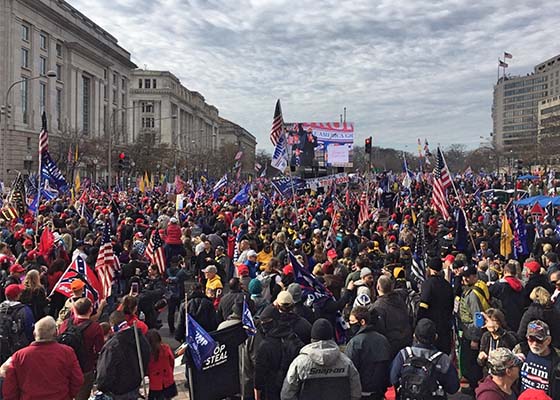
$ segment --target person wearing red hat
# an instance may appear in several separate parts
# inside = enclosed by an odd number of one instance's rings
[[[0,305],[0,336],[9,338],[6,345],[0,346],[0,358],[3,362],[16,351],[26,346],[33,341],[33,325],[35,321],[30,307],[20,302],[20,296],[24,289],[23,285],[19,284],[9,284],[4,291],[5,299]],[[16,329],[10,328],[7,333],[3,331],[4,327],[14,327],[15,325]]]
[[[6,277],[2,284],[2,292],[5,292],[5,289],[10,285],[14,284],[18,285],[21,284],[22,278],[21,279],[22,276],[25,272],[25,268],[24,268],[19,264],[13,264],[9,269],[9,271],[10,275]],[[5,299],[5,293],[3,298]]]
[[[535,288],[540,286],[544,288],[551,294],[554,292],[554,288],[551,285],[544,270],[541,268],[541,264],[534,259],[529,258],[531,259],[527,259],[524,265],[528,279],[524,288],[523,293],[526,307],[530,305],[532,301],[530,298],[531,293]]]

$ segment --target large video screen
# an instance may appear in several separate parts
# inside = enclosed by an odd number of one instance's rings
[[[329,167],[353,167],[352,161],[354,134],[354,124],[350,122],[338,123],[340,122],[297,122],[295,123],[285,123],[285,127],[288,141],[288,153],[290,157],[289,164],[292,166],[297,166],[310,167],[314,166]]]

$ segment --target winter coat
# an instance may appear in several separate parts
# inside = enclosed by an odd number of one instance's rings
[[[166,244],[175,245],[182,245],[181,235],[182,236],[180,225],[176,224],[169,224],[166,229],[165,242]]]
[[[551,351],[552,356],[551,363],[552,363],[551,370],[552,371],[549,377],[549,391],[547,394],[554,399],[560,398],[560,350],[552,346]],[[527,356],[530,350],[527,342],[521,342],[513,349],[513,353],[517,354],[521,353]],[[518,384],[520,384],[520,380],[518,380]]]
[[[378,314],[377,326],[379,330],[387,339],[391,347],[391,359],[401,349],[412,343],[412,329],[410,325],[410,321],[408,315],[408,308],[398,293],[393,292],[379,297],[373,304],[373,308]]]
[[[375,398],[382,397],[386,390],[390,386],[389,375],[389,369],[392,358],[390,353],[391,349],[388,340],[382,335],[374,330],[374,326],[363,326],[358,332],[348,343],[345,350],[345,354],[350,358],[360,375],[363,393],[373,393]]]
[[[489,291],[492,297],[500,300],[507,324],[510,330],[516,331],[519,327],[525,304],[525,301],[523,293],[523,286],[521,281],[515,277],[511,276],[507,276],[489,287]]]
[[[545,306],[535,302],[533,302],[525,312],[521,320],[517,334],[520,339],[524,340],[527,331],[527,327],[530,322],[536,320],[540,320],[548,324],[551,332],[552,340],[552,345],[555,347],[560,347],[560,312],[552,304]]]
[[[280,323],[286,323],[290,325],[293,330],[304,344],[309,344],[311,341],[311,331],[312,325],[305,319],[292,312],[288,313],[280,313]]]
[[[217,311],[217,322],[219,323],[227,319],[232,312],[233,307],[236,302],[241,302],[245,299],[252,314],[254,313],[254,302],[250,298],[250,294],[240,291],[230,291],[221,298]]]
[[[525,303],[524,305],[527,306],[531,303],[530,295],[533,289],[540,286],[548,290],[551,295],[554,291],[549,282],[546,274],[537,274],[531,276],[527,282],[524,288],[523,292]]]
[[[75,397],[83,383],[83,375],[74,351],[69,347],[53,341],[48,342],[35,342],[13,354],[11,366],[7,370],[2,389],[5,400],[32,400],[36,399],[47,400],[69,400]]]
[[[202,293],[194,292],[191,295],[188,301],[188,312],[191,317],[208,332],[211,332],[217,329],[218,324],[216,318],[216,313],[212,301]],[[179,322],[175,331],[175,339],[181,343],[185,341],[185,334],[186,330],[184,302],[180,306],[179,316]]]
[[[487,376],[479,385],[475,390],[477,400],[508,400],[514,398],[518,398],[514,391],[513,397],[504,392],[500,389],[492,379],[492,376]]]
[[[169,345],[162,343],[160,349],[157,361],[152,354],[148,366],[149,386],[150,390],[162,390],[171,386],[174,382],[174,378],[173,374],[174,370],[174,363],[175,359],[172,351]]]
[[[127,328],[116,333],[112,338],[107,341],[100,354],[97,365],[97,378],[96,376],[97,387],[100,391],[117,395],[127,393],[140,387],[142,378],[140,371],[135,338],[134,328]],[[145,337],[138,331],[143,366],[143,370],[147,371],[150,358],[150,346]]]
[[[481,338],[479,352],[485,352],[487,356],[491,351],[499,348],[507,348],[512,350],[518,342],[517,335],[513,332],[500,328],[498,331],[499,337],[495,340],[489,331],[484,332]],[[479,364],[485,364],[481,366],[483,366],[486,364],[486,360],[482,363],[479,358]]]
[[[341,352],[333,340],[321,340],[304,346],[290,366],[281,391],[281,400],[337,400],[341,399],[360,400],[362,391],[359,373],[349,358]]]

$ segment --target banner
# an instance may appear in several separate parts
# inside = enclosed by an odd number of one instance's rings
[[[239,367],[239,353],[238,348],[247,338],[246,332],[241,323],[229,327],[218,331],[211,332],[210,335],[217,344],[211,356],[204,361],[200,370],[195,367],[192,362],[192,358],[187,357],[187,364],[192,380],[189,384],[191,389],[191,400],[197,400],[220,399],[236,395],[240,392]]]
[[[297,177],[279,177],[281,178],[276,178],[271,181],[272,186],[282,195],[287,198],[292,197],[293,193],[297,193],[299,189],[302,190],[306,189],[306,182],[304,179]]]
[[[204,363],[211,357],[212,357],[217,346],[216,342],[214,340],[191,316],[187,314],[188,324],[188,333],[186,337],[186,340],[188,344],[188,350],[194,364],[198,370],[202,369]]]
[[[354,124],[350,122],[338,123],[340,122],[296,122],[294,123],[285,123],[285,129],[287,134],[289,162],[291,166],[321,166],[344,167],[352,167],[353,146],[354,138]]]
[[[63,193],[68,192],[68,184],[65,179],[60,170],[48,152],[42,154],[41,174],[43,179],[48,181],[51,187],[55,188],[59,191]]]
[[[350,178],[346,173],[339,173],[339,174],[324,176],[325,177],[306,179],[305,184],[306,182],[306,188],[313,190],[315,190],[320,187],[329,187],[335,184],[344,184],[349,182]]]

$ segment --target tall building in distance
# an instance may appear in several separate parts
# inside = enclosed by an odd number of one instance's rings
[[[130,71],[137,66],[130,60],[130,53],[119,45],[117,39],[63,0],[12,0],[0,2],[0,99],[4,110],[0,127],[0,179],[9,184],[19,172],[26,173],[35,172],[38,167],[38,134],[41,128],[41,114],[44,109],[49,122],[50,150],[53,157],[62,160],[60,167],[64,172],[69,147],[87,143],[108,141],[108,120],[112,114],[126,106]],[[106,144],[103,152],[98,154],[92,149],[82,158],[83,168],[90,171],[93,177],[98,167],[102,168],[106,153]],[[124,112],[113,115],[117,125],[125,121]]]
[[[560,54],[535,66],[533,72],[529,73],[524,76],[506,76],[499,79],[494,88],[492,112],[493,126],[493,139],[496,150],[508,156],[527,159],[526,164],[538,164],[545,161],[540,159],[546,145],[539,136],[539,104],[546,100],[559,95],[560,87],[559,81],[560,67]]]

